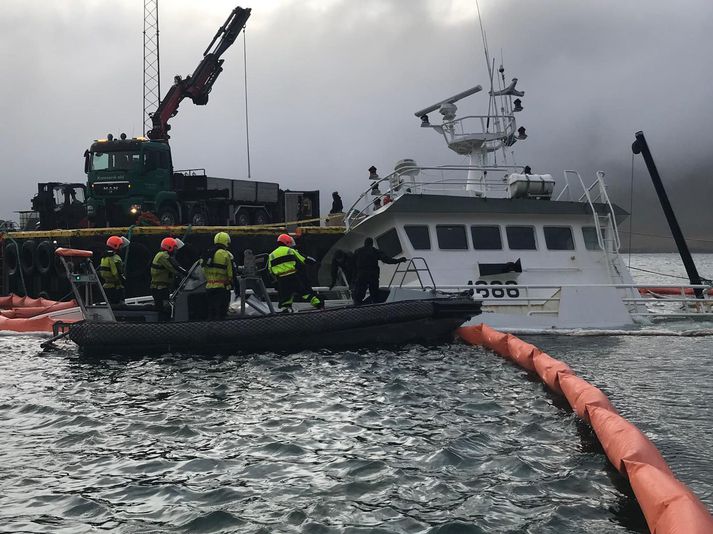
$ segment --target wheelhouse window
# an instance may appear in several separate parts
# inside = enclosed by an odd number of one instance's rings
[[[537,250],[534,231],[534,227],[530,226],[506,226],[506,232],[508,245],[511,250]]]
[[[592,251],[601,250],[597,236],[596,228],[592,226],[593,227],[582,227],[582,232],[586,249]],[[603,239],[606,239],[605,229],[602,227],[602,235]]]
[[[465,250],[468,248],[466,236],[466,230],[464,225],[436,225],[436,231],[439,248],[443,250]]]
[[[402,247],[396,229],[394,227],[376,238],[376,242],[379,249],[387,255],[393,257],[402,253]]]
[[[571,227],[549,226],[543,227],[546,245],[549,250],[574,250],[575,248]]]
[[[471,228],[471,233],[474,249],[479,250],[502,250],[502,242],[500,228],[499,226],[473,225]]]
[[[429,228],[427,225],[405,225],[404,229],[414,250],[430,250],[431,246]]]

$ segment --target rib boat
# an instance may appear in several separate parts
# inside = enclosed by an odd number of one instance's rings
[[[220,321],[194,320],[192,310],[204,295],[205,283],[199,263],[195,264],[171,297],[172,311],[170,320],[160,320],[159,312],[150,305],[128,305],[110,306],[91,260],[92,252],[60,248],[56,252],[64,264],[76,298],[85,320],[58,327],[58,334],[48,344],[60,337],[67,337],[79,346],[83,354],[90,356],[135,355],[175,352],[198,354],[299,350],[304,349],[334,349],[390,346],[411,343],[433,343],[450,339],[457,328],[480,312],[480,303],[468,295],[443,295],[433,289],[396,289],[386,302],[354,306],[342,306],[290,313],[277,313],[268,298],[262,279],[256,272],[248,270],[239,279],[241,298],[240,313]],[[250,286],[256,289],[248,296]]]

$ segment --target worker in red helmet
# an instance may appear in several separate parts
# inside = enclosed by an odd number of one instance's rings
[[[109,304],[112,305],[118,304],[124,300],[125,285],[125,275],[123,262],[118,252],[130,243],[125,237],[113,235],[108,238],[106,242],[107,249],[104,253],[101,259],[98,271],[103,283],[103,287]]]
[[[287,234],[282,234],[277,238],[278,246],[268,257],[268,270],[275,279],[277,284],[279,305],[285,311],[290,311],[294,301],[308,302],[316,308],[324,308],[324,303],[315,293],[306,281],[302,271],[306,262],[310,261],[314,262],[313,258],[304,258],[295,248],[295,240]]]
[[[171,237],[166,237],[161,241],[160,250],[154,257],[150,268],[151,276],[151,293],[153,297],[156,310],[159,312],[161,318],[167,318],[165,307],[175,283],[176,275],[185,276],[187,273],[175,258],[175,253],[185,244],[179,239]]]

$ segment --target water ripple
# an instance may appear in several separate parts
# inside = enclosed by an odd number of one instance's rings
[[[525,372],[480,349],[456,344],[439,348],[409,347],[396,351],[334,354],[326,352],[211,358],[171,355],[148,359],[85,361],[70,350],[54,355],[37,354],[35,338],[19,336],[0,339],[0,363],[0,423],[3,427],[0,455],[0,530],[43,532],[284,532],[325,533],[646,532],[628,486],[607,462],[591,430]],[[700,373],[710,373],[700,361],[691,370],[637,357],[641,339],[609,338],[609,348],[596,338],[561,339],[548,337],[537,341],[607,391],[617,406],[655,439],[676,473],[710,502],[711,445],[696,440],[710,430],[710,418],[698,408],[711,392],[709,381],[689,396],[663,385],[669,375],[701,385]],[[709,340],[676,338],[682,353],[698,342],[697,351],[710,350]],[[592,357],[592,351],[618,353],[620,357]],[[651,369],[665,369],[659,382]]]

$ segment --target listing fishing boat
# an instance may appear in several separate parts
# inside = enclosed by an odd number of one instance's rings
[[[686,300],[698,300],[676,314],[646,307],[651,299],[641,294],[619,252],[620,248],[619,225],[629,214],[610,200],[602,170],[588,184],[576,170],[563,171],[564,183],[555,197],[556,184],[552,174],[535,172],[527,165],[516,164],[514,146],[528,138],[525,128],[518,125],[514,116],[523,110],[524,91],[517,89],[517,77],[506,83],[503,66],[495,74],[494,61],[489,58],[488,114],[457,117],[457,102],[484,90],[480,84],[415,112],[423,127],[438,133],[451,151],[469,160],[467,165],[423,165],[412,159],[401,159],[386,177],[380,177],[374,168],[370,169],[370,185],[345,214],[346,233],[323,258],[320,276],[326,278],[336,253],[355,251],[368,236],[390,257],[425,258],[439,288],[460,291],[470,288],[482,302],[482,315],[477,320],[506,331],[560,331],[585,328],[620,329],[648,323],[659,317],[711,316],[710,282],[692,275],[689,286],[675,289]],[[403,265],[384,266],[379,284],[389,287],[397,277],[405,287],[418,285],[419,279]],[[436,111],[444,118],[441,124],[432,124],[430,117]],[[643,134],[637,134],[635,153],[643,146]]]
[[[194,311],[200,308],[197,304],[205,294],[205,280],[197,261],[170,298],[172,308],[170,320],[163,320],[151,304],[130,304],[110,306],[91,260],[92,252],[59,248],[56,252],[64,265],[76,299],[85,317],[84,321],[58,327],[56,336],[42,345],[47,346],[61,337],[67,337],[79,346],[84,355],[101,356],[176,352],[199,354],[271,351],[401,345],[408,343],[433,343],[451,338],[457,328],[480,312],[480,304],[469,295],[455,295],[441,294],[433,288],[396,289],[385,302],[358,306],[340,306],[319,310],[277,313],[268,297],[262,279],[254,268],[246,264],[239,279],[241,300],[239,313],[222,321],[194,320]]]

